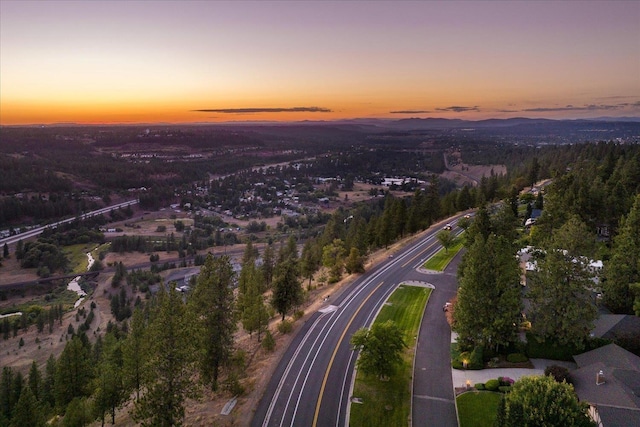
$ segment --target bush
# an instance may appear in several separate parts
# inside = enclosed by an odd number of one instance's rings
[[[512,379],[508,377],[498,377],[498,380],[500,384],[500,386],[509,386],[513,385],[515,381]]]
[[[526,362],[529,360],[527,356],[521,353],[512,353],[507,355],[507,361],[511,363],[521,363]]]
[[[544,375],[553,377],[556,381],[560,383],[564,381],[569,382],[569,371],[566,367],[555,365],[550,365],[545,368]]]
[[[496,391],[499,389],[500,385],[499,380],[497,379],[490,379],[492,380],[488,380],[485,384],[485,389],[489,391]]]
[[[281,322],[277,325],[277,327],[278,331],[283,334],[287,334],[291,332],[293,328],[292,322],[288,321],[289,320],[285,320]]]
[[[261,343],[262,348],[269,352],[273,351],[275,347],[275,341],[270,331],[268,329],[265,333],[265,336]]]
[[[497,389],[502,393],[507,393],[511,391],[511,386],[501,386]]]
[[[293,316],[294,320],[298,320],[304,316],[304,310],[296,310]]]
[[[472,352],[470,358],[469,366],[468,369],[479,370],[479,369],[483,369],[484,365],[483,360],[483,348],[480,346],[476,346]]]
[[[474,387],[475,389],[480,391],[485,390],[485,383],[478,383],[474,385]]]

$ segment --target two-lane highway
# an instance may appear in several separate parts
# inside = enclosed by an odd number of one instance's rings
[[[421,264],[441,247],[436,237],[439,227],[430,230],[420,239],[406,247],[386,262],[372,269],[349,286],[342,293],[307,320],[288,348],[275,371],[253,418],[252,426],[341,426],[345,424],[350,398],[350,391],[356,356],[351,347],[349,341],[354,332],[360,328],[370,326],[377,312],[389,296],[401,282],[408,280],[425,280],[425,275],[415,271]],[[451,382],[450,369],[446,374]],[[448,392],[452,393],[450,384]],[[439,306],[438,311],[443,314]]]
[[[59,225],[72,222],[78,219],[83,219],[107,213],[113,210],[138,204],[139,200],[135,199],[109,206],[74,217],[65,219],[54,223],[32,229],[6,238],[0,239],[0,245],[8,244],[12,244],[20,240],[25,240],[32,237],[40,235],[46,228],[55,228]]]

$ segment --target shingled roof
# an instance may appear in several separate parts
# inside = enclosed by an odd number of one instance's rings
[[[579,399],[588,403],[596,408],[604,426],[632,426],[636,427],[640,425],[640,357],[614,344],[610,344],[573,357],[579,368],[571,372],[571,379]],[[596,377],[600,371],[603,375],[604,382],[599,385],[596,384]]]

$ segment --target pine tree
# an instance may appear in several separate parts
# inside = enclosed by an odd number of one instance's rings
[[[104,345],[101,357],[97,365],[97,374],[94,380],[94,391],[92,395],[94,402],[94,414],[100,418],[104,427],[105,415],[106,411],[111,414],[112,424],[115,424],[115,411],[125,400],[128,394],[125,387],[123,371],[123,358],[121,342],[117,341],[113,333],[108,333],[104,339]]]
[[[309,279],[308,288],[310,288],[312,279],[314,274],[318,268],[318,260],[316,254],[316,247],[317,243],[315,239],[311,238],[306,241],[302,251],[300,262],[302,276]]]
[[[12,417],[10,427],[22,427],[26,426],[33,427],[43,427],[47,425],[43,411],[32,391],[29,387],[24,387],[15,406]]]
[[[295,245],[295,239],[291,237],[286,246],[281,249],[278,258],[278,262],[275,269],[274,289],[271,302],[275,310],[282,316],[282,320],[284,321],[286,314],[294,307],[298,305],[302,302],[303,292],[299,277],[299,262]]]
[[[588,259],[575,250],[581,246],[576,244],[580,237],[585,238],[586,228],[579,220],[574,219],[563,226],[544,248],[544,256],[537,260],[537,270],[532,272],[531,276],[528,296],[531,302],[532,332],[540,338],[562,345],[572,345],[581,350],[592,329],[594,320],[597,316],[597,311],[589,289],[593,286],[592,275],[588,267]]]
[[[233,350],[234,342],[233,335],[236,330],[236,312],[235,301],[232,288],[234,273],[229,256],[215,258],[209,253],[198,277],[196,286],[191,296],[190,300],[203,332],[202,343],[204,350],[204,355],[201,361],[201,373],[205,383],[210,384],[213,390],[217,390],[219,372],[222,367],[226,365]]]
[[[270,289],[272,284],[274,267],[274,252],[273,248],[270,243],[265,249],[263,255],[263,260],[262,264],[261,269],[263,275],[263,279],[265,287],[265,290]]]
[[[28,377],[28,384],[31,391],[36,400],[40,400],[42,392],[42,376],[35,361],[33,361],[31,365]]]
[[[630,289],[630,285],[640,281],[640,195],[636,195],[633,207],[627,216],[622,219],[619,233],[614,239],[611,258],[605,264],[605,276],[606,280],[603,284],[603,295],[604,303],[614,312],[628,314],[632,312],[634,296]]]
[[[88,387],[92,374],[91,356],[89,350],[82,342],[80,336],[75,336],[67,343],[56,364],[55,383],[55,401],[58,408],[63,409],[75,398],[85,396],[88,391]]]
[[[346,272],[350,274],[357,273],[364,273],[365,270],[364,265],[364,260],[356,247],[352,247],[348,256],[345,263]]]
[[[472,349],[477,346],[496,349],[516,342],[522,307],[520,292],[520,271],[512,244],[504,238],[491,234],[485,242],[479,230],[474,236],[474,242],[468,249],[458,270],[459,289],[457,302],[455,307],[453,328],[459,335],[458,341],[464,349]]]
[[[241,273],[241,277],[244,277],[244,284],[242,292],[238,292],[238,307],[240,314],[240,319],[243,327],[250,335],[257,330],[258,338],[260,342],[262,332],[268,324],[268,314],[264,302],[264,298],[261,291],[262,287],[261,280],[261,276],[253,261],[254,260],[250,260],[244,264]]]
[[[51,408],[55,407],[55,382],[56,364],[56,360],[52,353],[47,360],[45,368],[45,372],[44,379],[42,385],[42,395],[40,399],[41,402]]]
[[[144,362],[145,331],[147,324],[144,312],[138,308],[134,312],[131,322],[130,331],[126,339],[123,344],[123,371],[125,379],[125,385],[128,390],[135,390],[136,394],[136,401],[140,396],[140,390],[142,382],[142,378]]]
[[[143,392],[135,403],[131,415],[134,420],[144,426],[172,427],[182,425],[185,413],[185,401],[189,398],[197,398],[199,389],[198,384],[193,378],[197,363],[198,348],[197,331],[193,314],[186,308],[181,296],[172,285],[167,293],[162,286],[156,296],[157,300],[150,313],[150,320],[145,341],[143,380]]]
[[[0,414],[6,419],[10,419],[12,415],[13,409],[16,402],[14,401],[13,384],[14,383],[13,376],[14,378],[13,370],[7,366],[2,367],[2,375],[0,379]]]

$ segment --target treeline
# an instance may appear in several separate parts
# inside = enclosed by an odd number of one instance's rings
[[[548,187],[545,197],[545,216],[539,230],[548,233],[556,229],[572,215],[576,215],[594,231],[599,227],[606,227],[610,235],[615,235],[622,216],[627,214],[633,204],[635,196],[640,192],[640,146],[636,145],[631,146],[601,143],[574,147],[575,154],[579,160],[567,164],[555,174],[553,183]],[[543,165],[544,161],[539,158],[538,162]]]
[[[216,258],[208,255],[191,295],[186,300],[170,284],[168,292],[162,285],[157,294],[145,304],[138,303],[129,322],[123,322],[121,328],[110,322],[104,336],[99,335],[95,344],[91,344],[83,330],[75,331],[71,323],[67,329],[69,340],[59,358],[49,357],[43,372],[34,362],[27,378],[7,367],[3,368],[0,384],[0,424],[10,426],[44,426],[53,415],[64,416],[58,425],[68,426],[85,425],[97,419],[104,423],[107,417],[114,424],[116,410],[132,400],[130,415],[135,421],[150,425],[181,425],[184,419],[186,399],[197,397],[203,385],[215,390],[222,388],[235,396],[242,392],[239,380],[244,369],[244,353],[235,350],[233,335],[237,327],[237,308],[232,286],[234,275],[228,256]],[[120,315],[129,308],[125,291],[112,296],[112,309]]]

